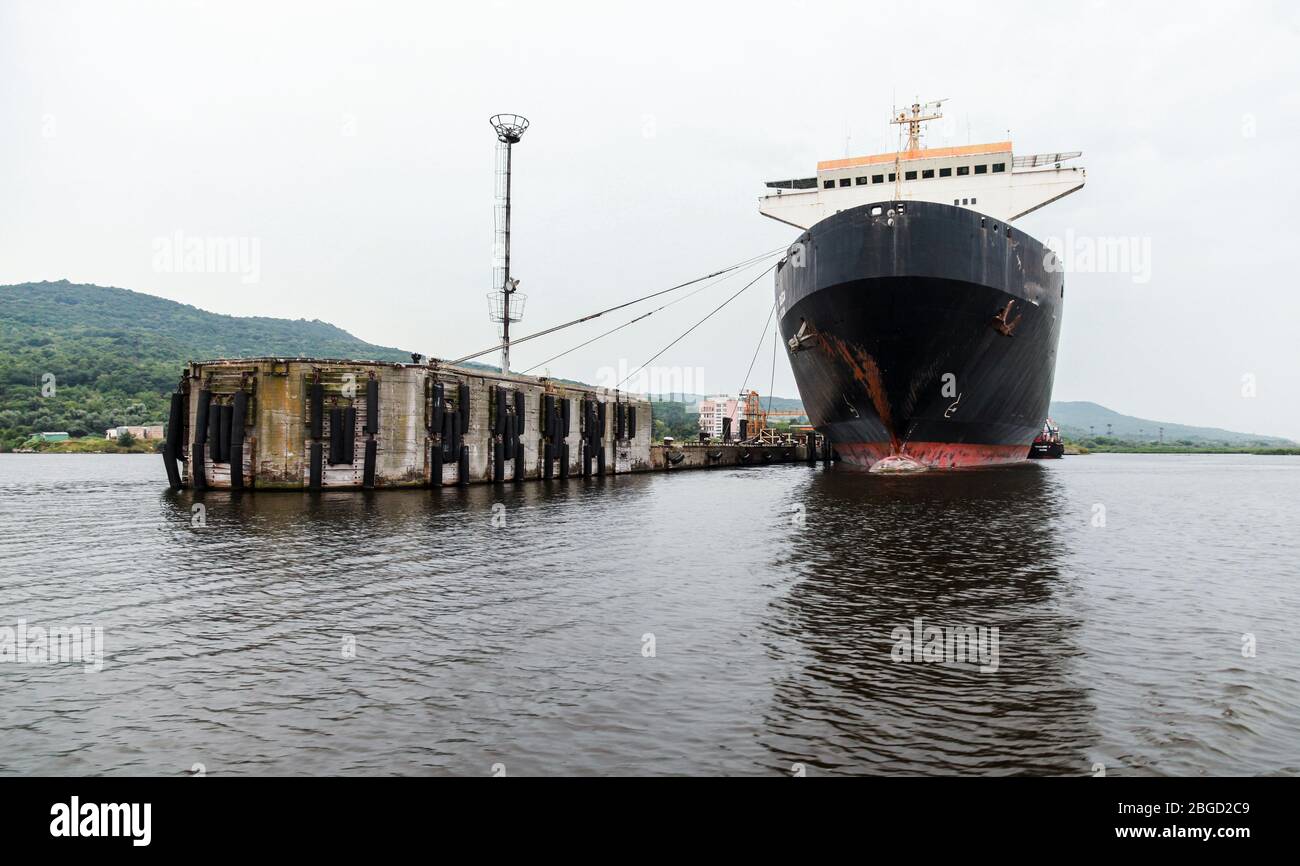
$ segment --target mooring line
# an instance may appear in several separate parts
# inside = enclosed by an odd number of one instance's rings
[[[738,263],[666,289],[655,292],[541,331],[519,338],[511,339],[511,346],[595,319],[606,314],[695,284],[727,273],[776,255],[787,252],[787,246],[779,248],[756,256],[752,256]],[[454,365],[503,349],[504,343],[499,343],[493,346],[446,363]]]
[[[534,365],[521,372],[525,375],[538,368],[580,349],[669,307],[689,299],[706,290],[733,278],[743,271],[734,271],[724,276],[706,284],[683,296],[638,316],[598,335]],[[762,260],[752,261],[745,267],[751,267]]]
[[[719,305],[631,373],[626,376],[617,383],[616,388],[620,386],[634,375],[639,372],[679,342],[745,291],[777,267],[777,263],[774,263]]]

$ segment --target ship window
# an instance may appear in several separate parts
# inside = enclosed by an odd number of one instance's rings
[[[962,200],[962,204],[965,205],[969,203],[969,200],[964,198]]]
[[[1005,163],[996,163],[992,165],[992,171],[995,173],[1000,173],[1005,171]]]
[[[881,215],[882,211],[882,206],[874,206],[871,210],[871,216],[877,216]]]
[[[830,189],[834,188],[834,180],[827,180],[823,182],[823,188]]]
[[[922,178],[927,179],[934,178],[935,174],[933,169],[922,170]]]
[[[960,203],[960,199],[954,199],[954,206],[958,206]]]
[[[982,174],[987,173],[987,165],[983,164],[975,165],[975,174]]]
[[[884,178],[883,174],[877,174],[873,175],[871,180],[873,184],[878,183],[884,183]]]
[[[952,170],[949,166],[948,168],[941,168],[939,171],[939,177],[950,177],[952,174]]]
[[[957,169],[957,175],[962,176],[969,175],[970,170],[968,166],[958,166]]]
[[[839,179],[839,187],[846,187],[851,185],[851,178],[846,177]]]
[[[896,178],[896,174],[894,173],[889,173],[888,178],[889,182],[895,182]]]
[[[864,185],[868,183],[868,177],[864,176],[860,176],[855,178],[856,185]]]
[[[906,171],[905,174],[905,180],[917,180],[917,171]]]
[[[901,203],[898,203],[897,210],[899,214],[905,213],[905,204]]]
[[[970,204],[973,205],[977,204],[977,199],[973,197],[970,200]]]

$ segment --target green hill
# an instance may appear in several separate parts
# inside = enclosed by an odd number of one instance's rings
[[[0,449],[9,450],[39,430],[67,431],[74,436],[97,434],[114,425],[156,423],[165,420],[168,400],[186,361],[205,358],[274,355],[352,358],[410,362],[408,351],[366,343],[334,325],[317,321],[219,315],[165,299],[122,289],[57,281],[0,286]],[[54,394],[41,396],[47,373],[53,375]]]
[[[1085,440],[1095,437],[1104,437],[1129,442],[1156,442],[1162,435],[1165,443],[1193,446],[1214,445],[1249,447],[1283,447],[1295,445],[1292,441],[1284,438],[1158,421],[1125,415],[1095,403],[1083,401],[1051,402],[1049,409],[1051,416],[1060,426],[1064,437],[1075,440]]]

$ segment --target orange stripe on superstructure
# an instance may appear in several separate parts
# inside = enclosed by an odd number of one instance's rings
[[[823,161],[818,161],[817,172],[869,165],[892,163],[897,158],[901,161],[1011,152],[1013,144],[1009,141],[1001,142],[961,146],[925,149],[898,153],[890,153]]]

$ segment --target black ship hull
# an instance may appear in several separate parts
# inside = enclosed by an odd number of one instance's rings
[[[861,466],[917,465],[933,468],[953,468],[1024,461],[1048,414],[1063,304],[1063,276],[1050,252],[1035,239],[999,221],[960,207],[916,201],[857,206],[821,221],[801,236],[778,267],[776,282],[778,314],[798,388],[813,425],[827,435],[841,459]]]

